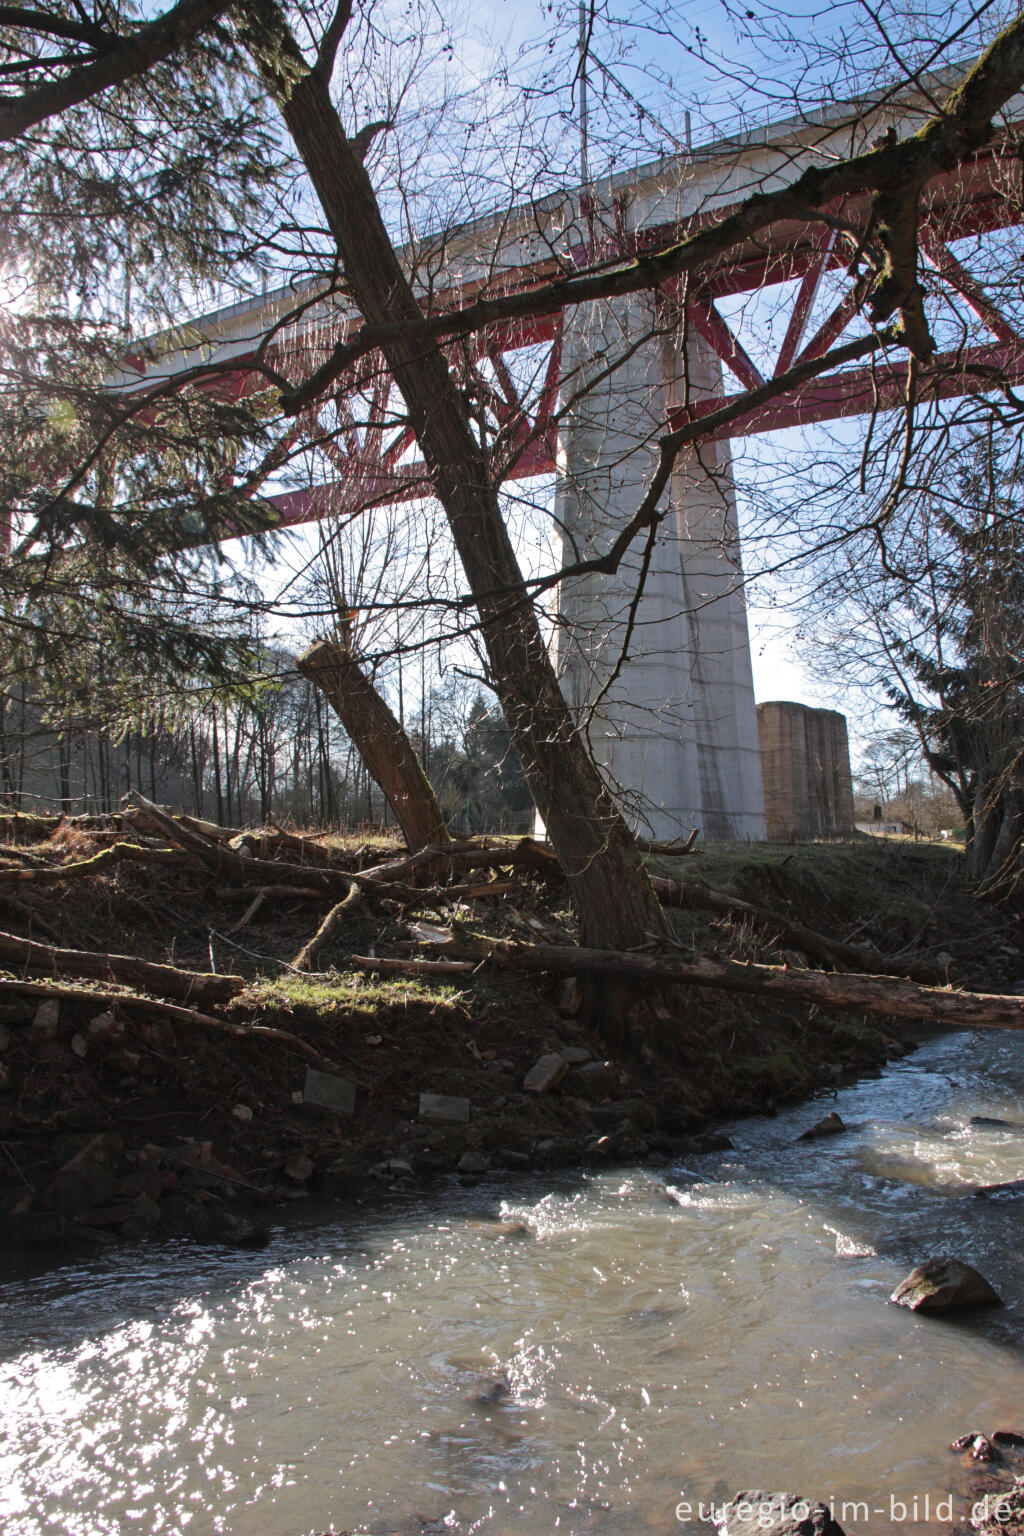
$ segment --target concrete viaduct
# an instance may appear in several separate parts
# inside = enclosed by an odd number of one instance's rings
[[[635,546],[613,576],[588,575],[561,583],[554,639],[564,689],[628,815],[647,835],[668,839],[698,826],[706,837],[764,837],[765,815],[729,438],[902,406],[907,395],[908,359],[891,349],[869,366],[846,366],[774,395],[770,383],[798,363],[821,357],[852,327],[856,334],[864,288],[855,275],[857,238],[867,232],[868,199],[855,197],[772,227],[687,285],[493,325],[448,350],[453,364],[485,399],[501,473],[508,482],[553,473],[563,564],[602,552],[643,499],[663,432],[756,391],[746,410],[679,458],[670,483],[671,510],[649,552]],[[934,110],[929,102],[906,98],[834,105],[811,118],[774,125],[607,178],[587,188],[473,221],[403,252],[430,312],[541,284],[560,274],[662,248],[756,193],[787,185],[807,166],[861,151],[886,132],[912,133]],[[1024,336],[949,246],[1021,222],[1021,164],[1006,133],[994,145],[928,186],[919,245],[943,303],[950,346],[919,372],[916,397],[923,402],[1024,382]],[[282,290],[203,316],[131,358],[116,386],[131,390],[213,369],[218,390],[266,388],[251,366],[258,348],[295,380],[303,377],[360,323],[338,297],[319,301],[312,286]],[[378,355],[357,364],[346,380],[353,404],[328,446],[331,478],[301,491],[266,490],[284,527],[372,504],[428,497],[430,483]],[[771,374],[755,364],[739,327],[726,321],[719,302],[770,288],[787,311]],[[322,428],[315,406],[295,423],[298,433]],[[621,657],[627,623],[632,625],[627,659]],[[646,558],[642,599],[633,601]]]

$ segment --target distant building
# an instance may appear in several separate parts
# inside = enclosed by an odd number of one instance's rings
[[[757,708],[768,838],[776,841],[846,837],[854,832],[855,822],[846,717],[836,711],[812,708],[794,702],[780,701],[760,704]]]

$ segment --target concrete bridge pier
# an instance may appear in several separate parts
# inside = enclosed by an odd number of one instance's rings
[[[709,445],[684,457],[673,472],[670,513],[658,530],[640,600],[636,602],[646,535],[635,542],[614,575],[592,574],[566,580],[560,589],[554,646],[563,689],[631,826],[657,840],[687,835],[695,825],[706,839],[765,837],[765,814],[731,461],[726,446]],[[668,410],[679,398],[684,370],[691,390],[722,392],[718,360],[695,338],[686,344],[647,295],[584,308],[567,318],[563,352],[563,403],[576,397],[559,441],[556,512],[563,564],[604,553],[641,502],[654,468]],[[609,360],[626,353],[626,360],[604,379]],[[626,645],[631,613],[634,629]]]

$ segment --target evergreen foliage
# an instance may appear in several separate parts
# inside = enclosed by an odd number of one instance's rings
[[[895,708],[919,731],[929,765],[954,792],[967,826],[969,859],[974,874],[994,891],[1015,887],[1020,877],[1021,838],[1024,833],[1024,480],[1018,446],[998,448],[990,435],[966,443],[949,485],[926,493],[919,511],[925,568],[908,588],[906,611],[913,618],[910,633],[901,633],[887,622],[892,650],[905,670],[887,689]]]

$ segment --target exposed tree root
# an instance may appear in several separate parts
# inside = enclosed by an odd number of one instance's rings
[[[347,895],[330,909],[313,935],[298,953],[292,963],[294,969],[302,971],[310,971],[323,946],[340,925],[352,912],[362,899],[359,886],[353,882]]]

